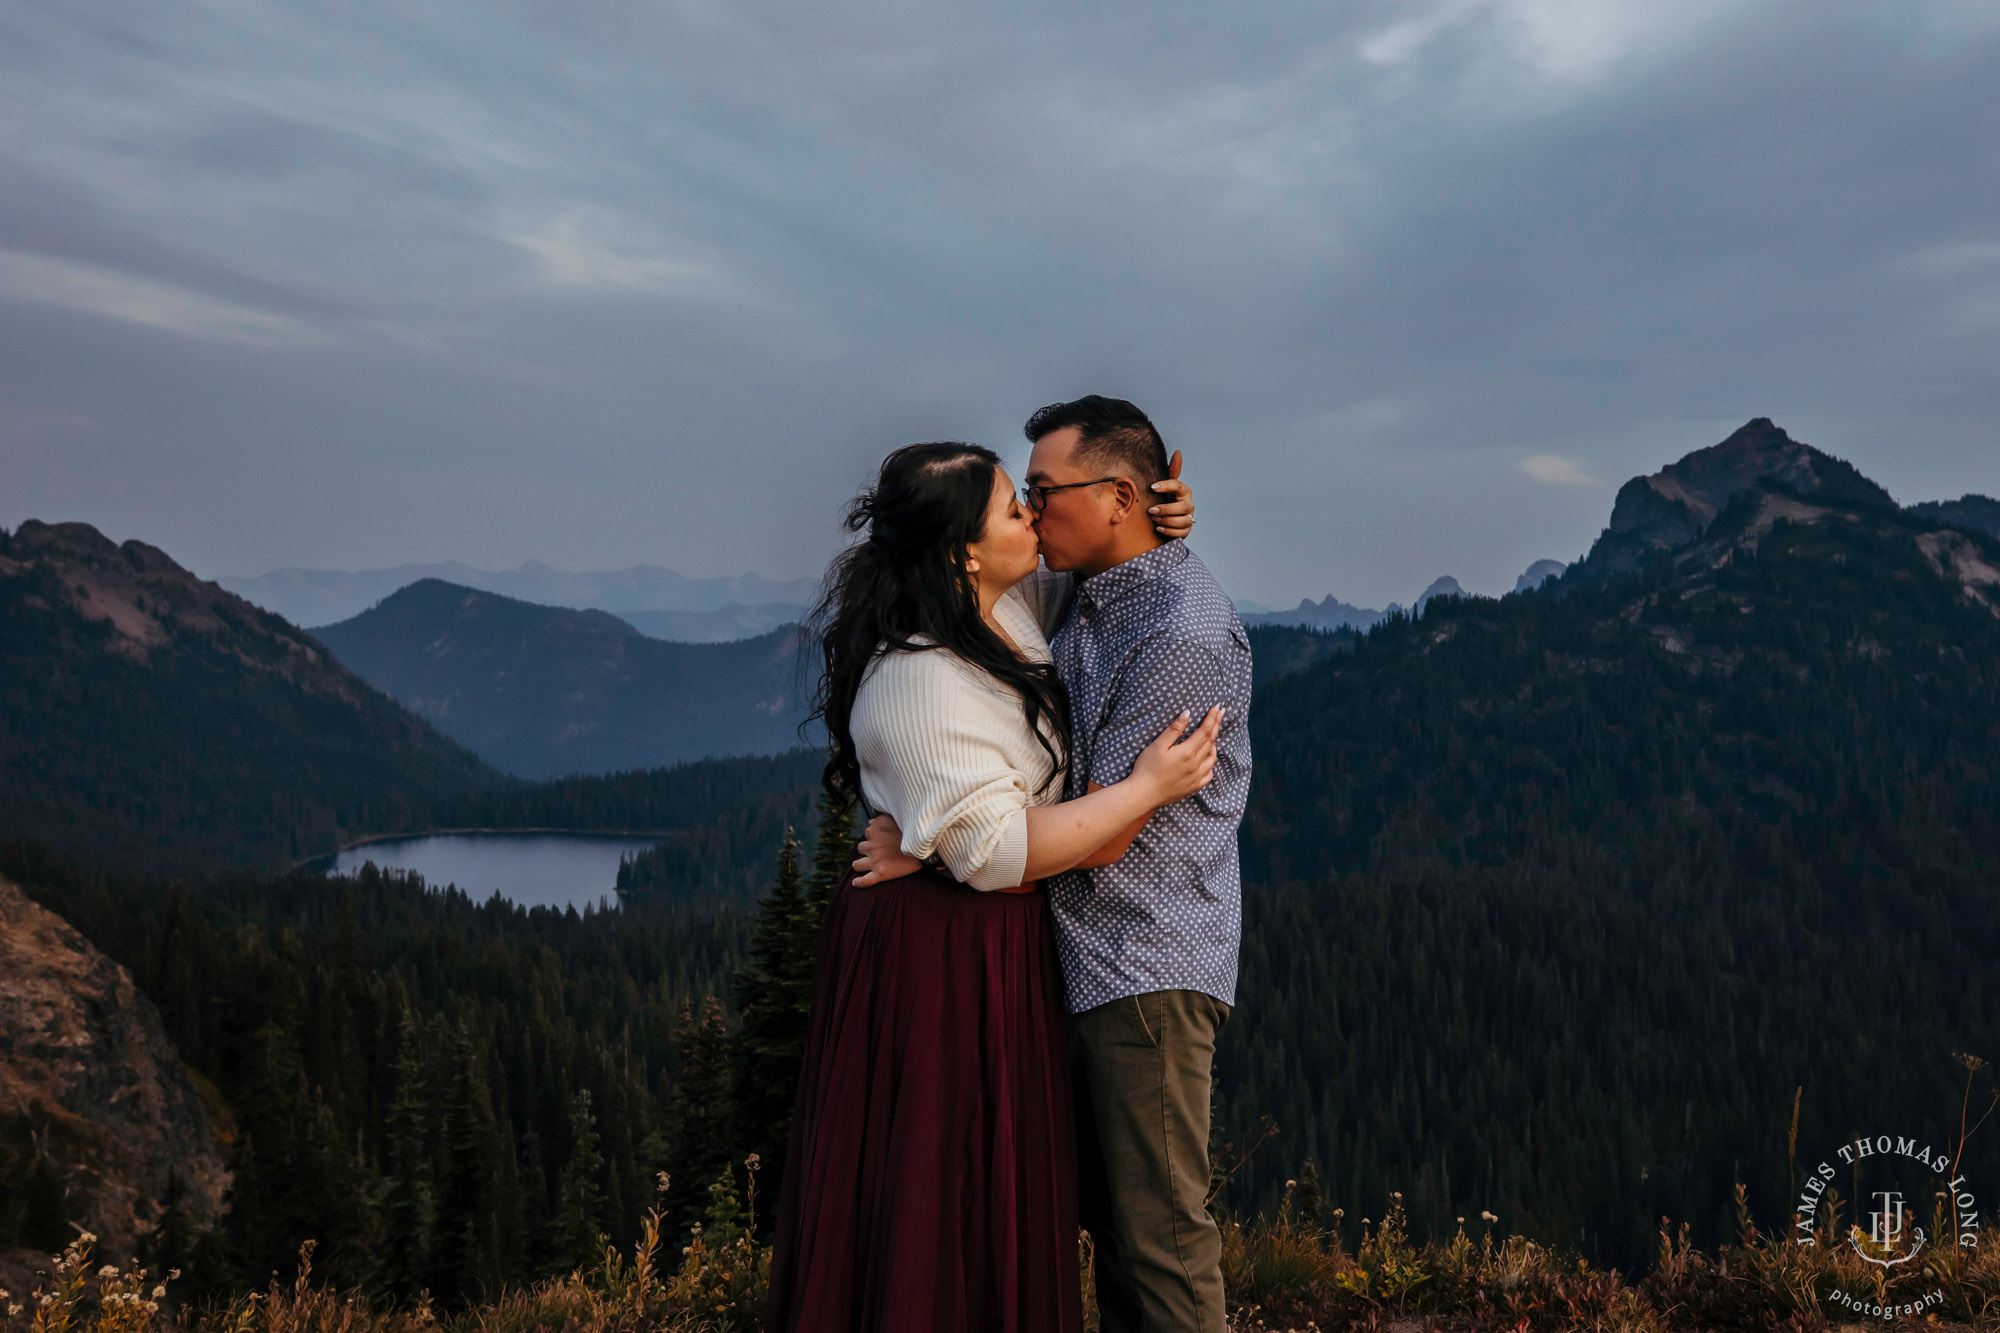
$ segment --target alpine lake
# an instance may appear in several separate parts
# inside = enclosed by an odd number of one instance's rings
[[[309,868],[335,875],[355,875],[369,861],[382,870],[415,871],[432,890],[455,886],[475,901],[484,902],[496,893],[523,908],[617,907],[616,884],[620,860],[657,844],[658,837],[564,832],[497,832],[477,831],[407,836],[370,841],[309,863]]]

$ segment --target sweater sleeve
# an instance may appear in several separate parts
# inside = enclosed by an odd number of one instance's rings
[[[997,736],[1019,703],[975,678],[972,672],[942,650],[892,653],[877,664],[857,700],[853,722],[857,753],[866,773],[881,790],[879,805],[903,828],[903,850],[921,860],[935,851],[958,880],[980,890],[1007,888],[1021,884],[1027,857],[1028,778],[1009,759]]]

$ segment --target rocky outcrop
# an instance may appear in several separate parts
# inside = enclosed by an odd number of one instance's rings
[[[177,1194],[184,1202],[183,1224],[198,1229],[219,1218],[227,1179],[214,1124],[150,1000],[138,990],[130,973],[101,953],[62,918],[32,902],[15,884],[0,878],[0,1123],[27,1127],[31,1151],[63,1182],[63,1219],[98,1235],[98,1255],[121,1264],[144,1247],[165,1220],[164,1201]]]
[[[1793,439],[1766,418],[1755,418],[1717,445],[1690,454],[1655,474],[1632,479],[1619,490],[1609,524],[1580,565],[1585,577],[1601,580],[1639,572],[1702,536],[1735,496],[1758,487],[1825,504],[1871,509],[1895,509],[1895,503],[1886,491],[1845,462]]]
[[[1916,540],[1920,551],[1935,572],[1958,583],[1967,599],[1993,612],[2000,613],[2000,568],[1992,551],[1982,549],[1978,543],[1961,532],[1939,531],[1920,535]]]

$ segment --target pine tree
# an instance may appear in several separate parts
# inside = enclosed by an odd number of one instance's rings
[[[703,1239],[711,1249],[718,1250],[735,1243],[753,1224],[750,1208],[737,1184],[736,1163],[727,1160],[707,1188],[707,1203],[703,1215]],[[755,1184],[754,1175],[749,1178],[753,1189]]]
[[[814,845],[812,874],[807,897],[811,937],[816,941],[819,922],[834,886],[849,869],[854,859],[859,833],[855,826],[857,807],[851,798],[836,800],[822,788],[819,797],[819,823]]]
[[[1289,1201],[1294,1221],[1309,1229],[1317,1229],[1324,1208],[1317,1166],[1315,1160],[1309,1157],[1302,1167],[1290,1193]]]
[[[811,976],[798,973],[798,941],[808,908],[798,862],[798,843],[789,828],[779,856],[775,884],[758,906],[748,960],[737,976],[736,995],[742,1022],[737,1040],[735,1085],[740,1143],[759,1153],[775,1172],[780,1169],[804,1046],[804,1013]]]
[[[321,1182],[310,1168],[306,1139],[316,1109],[293,1033],[273,1019],[264,1023],[250,1038],[246,1075],[235,1105],[245,1131],[234,1168],[240,1178],[263,1186],[258,1199],[246,1210],[240,1195],[232,1219],[238,1252],[254,1283],[290,1267],[302,1240],[320,1237]]]
[[[792,995],[794,1020],[801,1034],[801,1049],[804,1029],[808,1019],[813,978],[824,917],[834,887],[849,870],[855,857],[858,832],[855,827],[856,804],[850,799],[836,803],[823,789],[819,797],[820,817],[814,845],[812,875],[808,885],[803,911],[798,915],[785,970],[798,984]]]
[[[357,1286],[373,1278],[382,1244],[381,1222],[373,1203],[381,1192],[373,1172],[354,1155],[328,1102],[316,1093],[311,1097],[300,1138],[300,1173],[293,1183],[318,1212],[306,1234],[320,1243],[314,1254],[315,1269],[337,1286]]]
[[[591,1265],[601,1258],[608,1238],[601,1227],[607,1201],[600,1181],[603,1165],[590,1090],[579,1088],[572,1099],[570,1119],[571,1150],[560,1176],[558,1211],[554,1222],[555,1268],[559,1272]]]
[[[156,996],[164,1024],[189,1065],[198,1069],[205,1064],[199,1019],[200,1002],[189,957],[189,896],[185,885],[176,881],[169,890],[165,931],[159,953],[158,972],[150,993]]]
[[[482,1045],[462,1018],[453,1033],[451,1085],[447,1102],[444,1145],[445,1159],[439,1195],[439,1222],[433,1291],[451,1300],[474,1298],[493,1284],[498,1275],[492,1249],[498,1238],[492,1235],[492,1188],[497,1160],[494,1119]]]
[[[394,1073],[395,1087],[387,1123],[389,1168],[382,1211],[385,1231],[383,1284],[398,1297],[408,1299],[421,1290],[429,1273],[437,1218],[428,1149],[431,1103],[415,1018],[405,1014]]]
[[[678,1132],[672,1177],[679,1183],[668,1197],[669,1208],[688,1215],[699,1210],[699,1191],[733,1155],[736,1133],[731,1045],[721,1001],[711,994],[704,1000],[699,1020],[684,1002],[675,1030],[675,1043],[680,1059],[680,1074],[674,1086],[673,1099]]]

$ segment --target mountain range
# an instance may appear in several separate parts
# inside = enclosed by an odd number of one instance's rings
[[[86,853],[100,863],[173,869],[283,863],[328,849],[351,835],[402,828],[436,800],[504,785],[506,777],[350,672],[317,640],[278,617],[190,574],[159,549],[135,540],[116,545],[87,524],[29,522],[0,537],[0,835],[31,836]]]
[[[1691,1221],[1699,1244],[1728,1237],[1730,1190],[1742,1180],[1761,1225],[1784,1218],[1792,1099],[1803,1153],[1867,1125],[1956,1126],[1968,1067],[1952,1059],[2000,1032],[2000,896],[2000,547],[1980,497],[1903,509],[1851,467],[1761,421],[1625,486],[1592,550],[1532,596],[1462,597],[1435,583],[1421,609],[1358,633],[1254,628],[1253,782],[1242,837],[1245,930],[1236,1014],[1218,1051],[1217,1137],[1243,1145],[1266,1114],[1279,1131],[1227,1184],[1232,1209],[1273,1209],[1308,1160],[1351,1226],[1398,1190],[1417,1236],[1451,1237],[1455,1218],[1490,1207],[1511,1231],[1573,1243],[1597,1262],[1645,1262],[1664,1216]],[[536,1180],[522,1234],[543,1234],[572,1088],[634,1065],[606,1035],[630,1031],[663,1119],[660,1166],[687,1180],[686,1126],[727,1109],[678,1101],[673,1015],[742,974],[741,919],[636,912],[578,923],[548,913],[502,950],[508,912],[380,885],[342,889],[246,877],[177,898],[166,877],[193,840],[226,863],[285,863],[287,845],[440,818],[483,826],[671,827],[676,808],[702,816],[661,862],[668,877],[728,871],[728,893],[770,864],[808,799],[812,753],[528,786],[509,781],[341,666],[378,648],[441,718],[521,713],[515,738],[559,753],[564,727],[619,725],[619,681],[649,679],[652,648],[613,618],[426,583],[349,622],[355,641],[336,649],[189,576],[152,547],[111,545],[87,527],[27,524],[0,543],[0,834],[51,837],[91,861],[146,859],[158,877],[60,877],[1,841],[2,868],[38,899],[95,920],[90,938],[163,989],[162,1009],[259,1113],[261,1153],[295,1108],[259,1097],[277,1082],[240,1064],[266,1030],[317,1124],[325,1173],[294,1172],[280,1156],[258,1169],[285,1210],[240,1233],[256,1280],[312,1225],[342,1217],[360,1257],[394,1157],[386,1146],[395,1014],[368,1007],[405,994],[352,963],[371,954],[407,972],[440,1006],[573,993],[594,1037],[509,1035],[497,1065],[441,1020],[412,1068],[517,1071],[490,1084],[505,1112],[481,1118],[482,1181]],[[682,691],[677,726],[765,697],[749,663],[741,695]],[[569,1053],[560,1095],[522,1089],[532,1052]],[[582,944],[678,991],[638,995],[617,970],[559,952]],[[2000,1177],[2000,1139],[1967,1145],[1973,1178]],[[387,937],[396,915],[437,918],[437,932]],[[231,964],[191,973],[189,942]],[[425,1085],[486,1088],[485,1075]]]
[[[1350,605],[1330,594],[1318,602],[1305,598],[1291,611],[1253,610],[1254,604],[1238,603],[1239,614],[1245,626],[1278,626],[1330,630],[1366,630],[1406,610],[1395,602],[1380,610]],[[1516,579],[1515,593],[1535,590],[1551,579],[1560,577],[1568,567],[1559,561],[1545,559],[1534,562]],[[1425,605],[1435,596],[1469,596],[1455,577],[1447,575],[1434,580],[1416,597],[1408,613],[1420,616]]]
[[[739,641],[702,644],[662,642],[605,611],[546,606],[426,578],[401,589],[359,616],[312,631],[342,662],[406,707],[505,772],[529,779],[658,767],[696,758],[777,753],[800,745],[811,679],[801,673],[796,625]]]
[[[484,571],[459,562],[415,564],[354,572],[287,568],[256,576],[228,576],[217,580],[218,585],[299,625],[318,626],[351,619],[400,589],[429,578],[548,606],[611,611],[651,636],[699,643],[754,636],[797,620],[818,589],[815,579],[772,581],[754,573],[736,577],[691,578],[658,566],[641,565],[613,571],[569,572],[531,560],[509,571]]]
[[[1629,1263],[1642,1259],[1664,1215],[1719,1235],[1733,1186],[1744,1181],[1759,1224],[1786,1216],[1789,1117],[1799,1097],[1798,1152],[1879,1120],[1955,1125],[1968,1067],[1953,1056],[2000,1032],[2000,908],[1992,868],[2000,857],[2000,543],[1976,522],[1983,505],[1898,508],[1879,485],[1762,420],[1623,488],[1604,531],[1578,566],[1531,597],[1433,599],[1417,617],[1386,622],[1345,651],[1259,688],[1250,713],[1255,772],[1242,838],[1246,932],[1237,1037],[1218,1050],[1222,1135],[1239,1141],[1268,1113],[1283,1129],[1247,1170],[1252,1195],[1275,1202],[1294,1163],[1314,1159],[1351,1212],[1395,1190],[1443,1236],[1480,1199]],[[2000,1148],[1988,1142],[1966,1159],[2000,1171]]]

